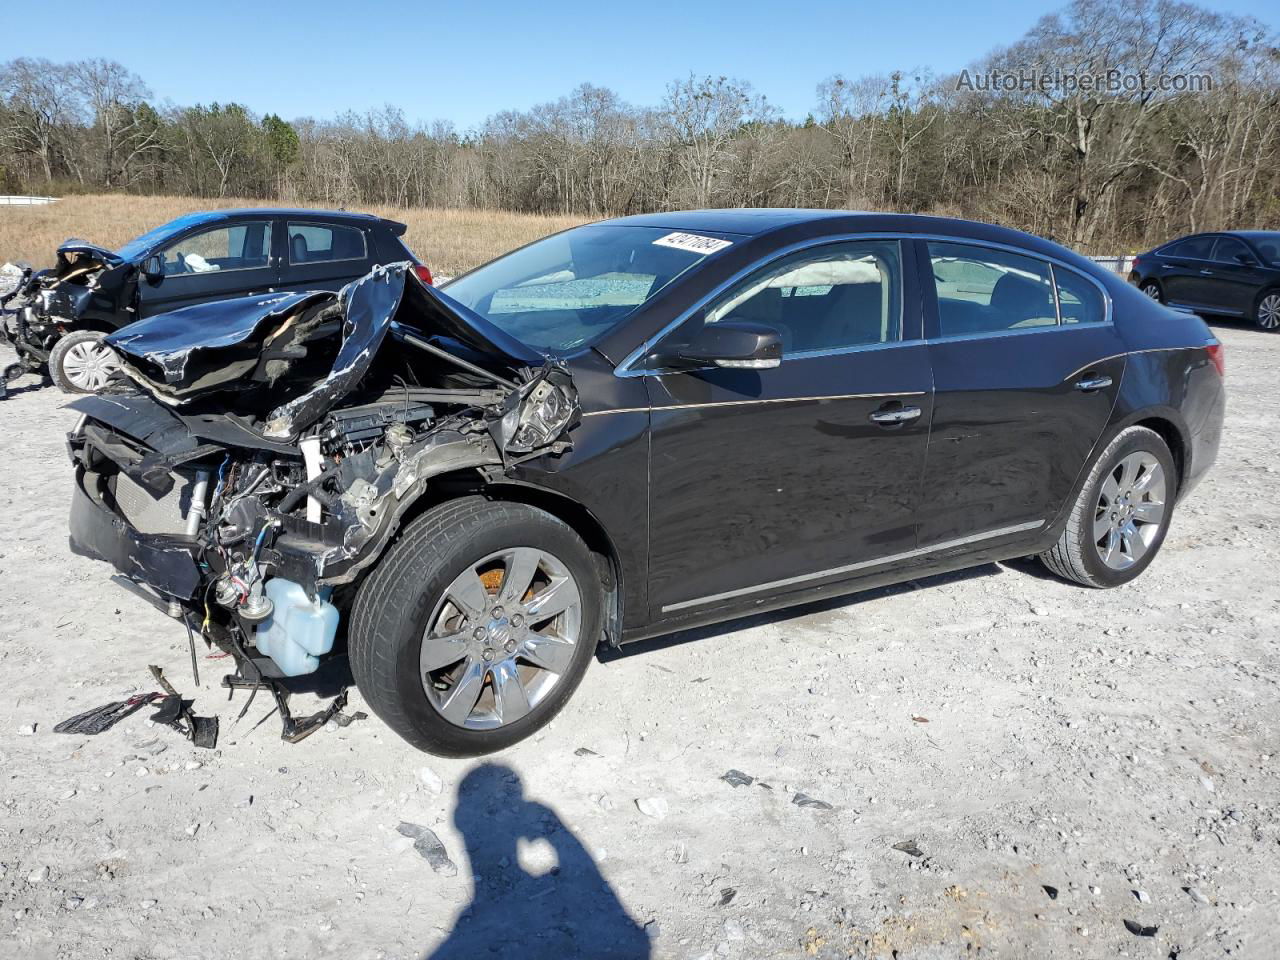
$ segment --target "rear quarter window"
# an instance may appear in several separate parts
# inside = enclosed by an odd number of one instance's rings
[[[1106,317],[1106,301],[1100,290],[1088,279],[1068,269],[1054,266],[1053,273],[1056,285],[1061,323],[1065,325],[1085,323],[1102,323]]]
[[[1162,256],[1191,259],[1208,260],[1214,243],[1214,237],[1191,237],[1175,242],[1160,250]]]

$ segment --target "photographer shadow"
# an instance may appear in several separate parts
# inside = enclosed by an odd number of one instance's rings
[[[422,960],[468,960],[493,957],[531,960],[585,956],[615,960],[642,960],[651,956],[651,946],[645,931],[629,915],[581,843],[550,808],[525,798],[519,776],[510,767],[486,763],[470,771],[460,784],[453,820],[464,841],[474,885],[473,900],[459,915],[448,938]],[[518,862],[517,841],[545,841],[555,853],[556,865],[541,875],[526,871]]]

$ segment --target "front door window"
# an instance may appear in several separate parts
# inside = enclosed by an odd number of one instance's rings
[[[249,269],[268,268],[271,248],[271,221],[257,221],[217,227],[190,235],[170,245],[161,251],[165,276],[171,276],[216,273]]]

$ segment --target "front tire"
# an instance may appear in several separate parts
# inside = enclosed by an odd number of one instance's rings
[[[1141,292],[1150,299],[1158,303],[1164,303],[1163,295],[1159,284],[1154,281],[1145,281],[1140,288]]]
[[[1263,292],[1259,297],[1254,309],[1254,322],[1261,329],[1268,332],[1275,332],[1280,331],[1280,290],[1271,289]]]
[[[1119,586],[1136,578],[1150,565],[1163,542],[1172,517],[1177,485],[1176,466],[1165,440],[1149,428],[1134,426],[1119,432],[1095,462],[1081,490],[1058,543],[1039,558],[1057,576],[1082,585],[1099,588]]]
[[[105,385],[113,372],[119,367],[119,362],[112,350],[102,343],[104,334],[94,331],[83,330],[70,333],[59,339],[51,350],[48,365],[50,378],[64,393],[77,394],[95,393]]]
[[[585,673],[603,629],[603,590],[594,557],[578,535],[558,518],[528,505],[489,501],[477,495],[440,504],[412,522],[359,588],[352,612],[348,651],[355,682],[372,709],[397,733],[416,748],[442,756],[467,757],[498,751],[527,737],[550,721],[569,699]]]

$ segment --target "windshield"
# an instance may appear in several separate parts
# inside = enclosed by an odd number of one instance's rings
[[[509,335],[538,350],[553,353],[567,352],[599,337],[659,291],[707,257],[733,244],[725,235],[695,234],[652,227],[602,224],[580,227],[537,241],[466,274],[443,288],[448,295],[481,315]]]
[[[153,229],[131,240],[116,251],[121,258],[128,261],[136,260],[149,253],[152,248],[192,226],[205,222],[206,214],[191,214],[183,216]]]

